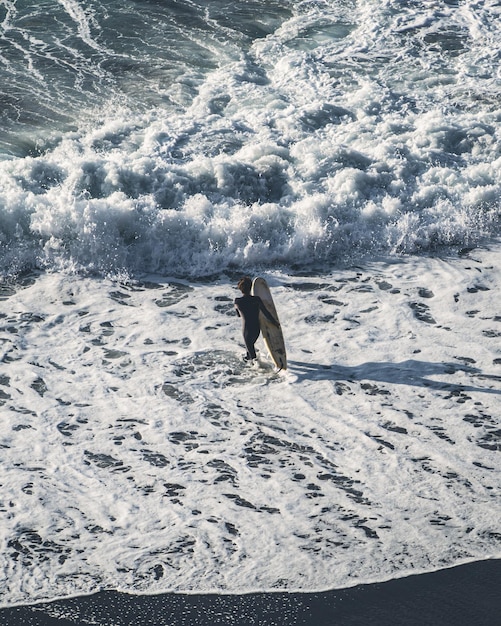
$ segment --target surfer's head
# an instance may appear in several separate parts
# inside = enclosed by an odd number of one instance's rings
[[[242,278],[241,278],[239,282],[238,283],[238,287],[243,294],[245,295],[249,295],[251,291],[252,285],[252,281],[250,277],[246,276]]]

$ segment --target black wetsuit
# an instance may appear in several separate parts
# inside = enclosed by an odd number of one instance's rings
[[[256,359],[256,354],[254,345],[258,338],[260,333],[259,316],[260,310],[272,323],[277,324],[276,320],[272,316],[265,307],[260,297],[249,295],[245,295],[235,300],[235,307],[239,316],[242,318],[242,325],[243,335],[247,351],[247,359]]]

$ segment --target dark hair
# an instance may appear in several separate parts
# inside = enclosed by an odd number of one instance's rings
[[[239,282],[238,283],[238,287],[243,294],[249,294],[251,290],[252,285],[252,281],[250,277],[246,276],[242,278],[241,278]]]

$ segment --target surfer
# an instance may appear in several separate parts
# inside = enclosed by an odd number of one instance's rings
[[[260,310],[277,328],[279,324],[269,312],[264,305],[260,297],[251,295],[252,280],[246,276],[239,280],[238,287],[243,294],[241,298],[236,298],[234,302],[237,313],[242,320],[242,329],[244,341],[247,349],[247,353],[243,358],[248,361],[256,359],[255,345],[260,333],[259,314]]]

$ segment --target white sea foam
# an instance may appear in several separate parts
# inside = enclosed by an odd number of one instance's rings
[[[232,311],[235,289],[225,276],[210,283],[175,281],[152,275],[140,283],[77,278],[54,273],[36,276],[2,290],[0,340],[1,464],[2,605],[113,588],[149,594],[169,590],[243,592],[252,590],[333,588],[431,570],[470,560],[499,557],[499,415],[501,391],[498,302],[500,246],[454,260],[408,259],[405,263],[381,261],[315,278],[268,273],[287,340],[290,371],[275,375],[261,343],[260,365],[250,367],[241,360],[240,326]]]
[[[41,155],[0,163],[3,247],[4,266],[67,266],[93,271],[148,271],[182,275],[214,272],[233,264],[243,267],[260,259],[263,266],[317,262],[325,264],[368,250],[399,252],[432,251],[442,246],[464,246],[499,232],[500,168],[498,126],[499,110],[469,70],[481,62],[490,92],[495,88],[496,61],[488,69],[479,56],[492,37],[494,6],[484,9],[478,20],[473,6],[427,5],[397,11],[391,5],[366,3],[353,9],[336,3],[319,13],[313,5],[303,5],[274,32],[237,52],[232,41],[231,54],[196,79],[196,97],[181,110],[157,106],[146,114],[134,109],[133,101],[63,137]],[[111,96],[117,98],[118,82]]]
[[[18,1],[0,8],[0,34],[5,125],[0,133],[0,399],[2,603],[9,604],[115,587],[135,592],[331,588],[439,568],[465,561],[499,556],[499,284],[500,109],[499,104],[499,7],[494,2],[248,2],[238,4],[229,23],[227,2],[191,3],[134,3],[52,4],[47,14]],[[276,375],[264,353],[254,369],[240,361],[240,326],[232,315],[233,279],[242,272],[265,274],[273,288],[289,349],[290,371]]]
[[[91,14],[82,7],[80,3],[73,0],[58,0],[58,3],[63,7],[65,12],[69,15],[76,25],[78,34],[82,41],[89,46],[89,47],[99,51],[103,51],[102,47],[97,42],[93,36],[92,31],[97,25],[96,21]]]

